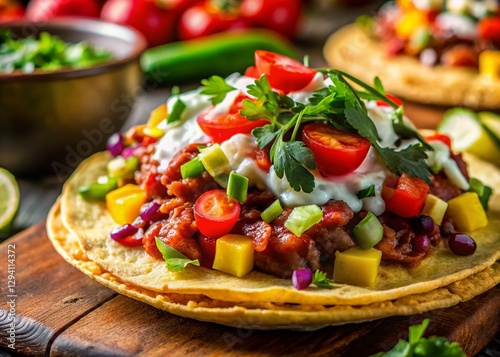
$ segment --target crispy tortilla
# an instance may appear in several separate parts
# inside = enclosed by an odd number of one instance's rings
[[[146,253],[143,248],[127,248],[110,239],[109,232],[116,226],[103,204],[83,200],[78,193],[79,186],[93,182],[105,172],[105,166],[109,158],[104,154],[97,154],[82,164],[65,185],[61,199],[61,215],[64,225],[78,240],[87,257],[101,268],[118,277],[124,283],[160,293],[170,293],[202,295],[217,301],[256,303],[301,304],[302,308],[309,304],[312,309],[317,305],[366,305],[385,302],[415,294],[428,293],[478,273],[494,265],[500,257],[500,202],[498,194],[492,197],[488,216],[490,225],[473,233],[478,246],[476,254],[466,257],[455,256],[444,243],[431,254],[416,268],[410,269],[395,265],[381,265],[375,286],[371,288],[356,287],[344,284],[335,284],[333,289],[319,289],[311,287],[300,291],[292,287],[289,279],[280,279],[254,270],[242,279],[218,271],[189,265],[184,271],[174,273],[167,270],[164,262],[153,258]],[[500,190],[500,173],[497,168],[468,156],[470,164],[470,172],[486,183]],[[480,291],[484,291],[481,280],[478,287]],[[491,283],[485,280],[484,284],[491,287]]]
[[[476,70],[460,67],[450,67],[442,66],[428,67],[421,64],[417,58],[405,55],[387,56],[382,44],[375,39],[370,37],[356,25],[351,24],[340,29],[329,37],[324,47],[323,54],[328,64],[352,74],[370,84],[375,76],[379,77],[387,91],[401,98],[420,103],[447,106],[465,106],[477,110],[497,110],[500,105],[500,81],[479,75]]]
[[[239,328],[315,330],[327,326],[366,321],[397,315],[409,315],[451,306],[467,300],[493,287],[500,282],[500,263],[496,263],[466,278],[428,292],[410,295],[389,301],[383,301],[360,306],[338,305],[334,306],[312,305],[281,304],[274,302],[233,302],[211,299],[204,295],[168,293],[163,293],[147,289],[124,282],[121,277],[111,273],[92,260],[83,252],[75,235],[67,230],[62,221],[60,204],[58,201],[52,209],[47,220],[48,235],[57,252],[68,262],[96,281],[122,294],[174,314],[198,320],[218,323]]]

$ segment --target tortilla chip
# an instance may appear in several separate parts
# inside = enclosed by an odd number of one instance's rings
[[[430,67],[422,65],[418,58],[406,55],[388,56],[381,42],[367,35],[359,26],[352,24],[340,29],[329,37],[324,47],[323,54],[328,64],[348,72],[366,82],[371,83],[376,76],[380,78],[387,92],[408,100],[420,103],[449,106],[465,106],[477,110],[487,110],[498,109],[500,94],[500,81],[496,81],[486,76],[479,75],[477,70],[468,68],[440,66]]]
[[[320,289],[312,287],[305,290],[296,290],[288,279],[280,279],[254,270],[242,279],[218,271],[190,265],[182,271],[174,273],[167,270],[164,262],[153,258],[146,253],[143,248],[127,248],[109,238],[109,233],[116,225],[106,210],[105,204],[85,201],[78,193],[79,187],[95,181],[98,176],[105,174],[105,167],[109,157],[102,153],[94,156],[83,163],[66,183],[61,200],[61,215],[64,225],[79,241],[83,250],[90,260],[106,271],[118,277],[124,283],[160,293],[172,293],[204,295],[213,300],[258,303],[270,302],[282,304],[321,305],[366,305],[385,302],[410,295],[431,292],[480,272],[494,265],[500,257],[500,202],[498,194],[491,198],[488,226],[473,233],[478,246],[474,255],[466,257],[453,255],[444,242],[416,268],[410,269],[394,265],[384,265],[380,267],[376,283],[372,289],[341,284],[334,284],[334,289]],[[500,190],[500,174],[497,170],[471,157],[469,159],[474,175]],[[480,282],[478,289],[483,290]],[[483,284],[490,286],[489,281]]]
[[[47,227],[50,239],[55,248],[64,259],[90,277],[119,293],[177,315],[203,321],[214,322],[230,326],[251,329],[284,329],[313,330],[332,325],[366,321],[397,315],[411,315],[435,309],[448,307],[469,299],[493,287],[500,282],[500,264],[496,263],[480,272],[446,286],[421,294],[414,294],[390,301],[384,301],[361,306],[338,305],[334,306],[286,304],[267,302],[234,302],[211,299],[204,295],[167,293],[161,293],[125,283],[118,277],[89,259],[80,247],[77,238],[63,226],[59,201],[52,209],[47,220]]]

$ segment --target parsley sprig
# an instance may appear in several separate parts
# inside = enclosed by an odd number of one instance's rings
[[[316,270],[313,276],[312,284],[316,285],[319,288],[329,288],[329,289],[333,288],[332,284],[333,282],[331,279],[327,278],[327,273],[319,270]]]
[[[307,104],[295,102],[289,97],[273,91],[265,74],[247,87],[248,91],[255,99],[245,99],[240,114],[252,121],[266,119],[269,123],[251,131],[261,149],[270,145],[270,159],[279,178],[285,176],[294,191],[312,192],[315,186],[314,175],[310,172],[316,168],[312,151],[300,140],[296,140],[300,126],[307,122],[326,122],[339,129],[360,135],[366,138],[377,152],[389,171],[397,175],[407,174],[430,183],[430,173],[426,161],[427,155],[424,150],[432,150],[419,133],[404,122],[402,108],[388,97],[380,81],[377,77],[373,87],[351,75],[337,69],[319,69],[318,71],[329,75],[333,84],[314,93]],[[395,109],[392,116],[393,128],[401,139],[415,139],[419,142],[400,149],[380,146],[380,138],[375,125],[369,117],[363,100],[382,100]],[[201,93],[212,96],[212,103],[220,103],[227,93],[235,89],[218,76],[203,82],[205,86]],[[362,89],[354,89],[348,81],[356,84]],[[391,143],[395,148],[400,142]]]

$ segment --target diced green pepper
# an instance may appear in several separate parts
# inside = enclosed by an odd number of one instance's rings
[[[371,248],[381,240],[383,236],[383,227],[377,218],[372,212],[368,212],[364,219],[354,227],[353,232],[354,237],[358,245],[363,249],[367,249]]]
[[[273,203],[262,212],[260,216],[265,222],[269,223],[271,222],[279,216],[283,211],[283,209],[279,200],[280,199],[276,199]]]
[[[248,186],[249,181],[247,177],[237,174],[235,171],[231,171],[228,182],[227,187],[227,192],[226,192],[228,196],[237,200],[242,203],[245,203],[246,201]]]
[[[135,171],[139,168],[139,163],[137,157],[133,156],[126,159],[121,156],[117,156],[108,162],[107,167],[107,172],[109,177],[112,177],[124,179],[130,179],[134,178]]]
[[[284,225],[287,229],[297,236],[300,237],[303,233],[314,225],[320,222],[322,218],[322,211],[320,207],[316,205],[307,205],[305,206],[301,206],[294,208],[286,221]]]
[[[224,152],[217,143],[210,146],[201,150],[199,157],[204,167],[212,177],[216,178],[215,177],[222,173],[229,173],[231,169],[228,158]]]
[[[492,188],[488,186],[483,184],[480,180],[474,178],[470,178],[469,182],[470,188],[469,187],[469,192],[476,192],[482,205],[485,211],[489,210],[488,209],[488,203],[489,199],[493,192]]]
[[[205,169],[203,165],[198,156],[193,159],[180,166],[180,169],[181,175],[183,179],[188,178],[196,177],[200,175],[205,171]]]
[[[117,180],[116,178],[103,176],[104,177],[99,178],[97,182],[94,182],[88,185],[80,187],[79,192],[82,197],[86,200],[92,200],[92,199],[104,201],[106,194],[118,188]]]

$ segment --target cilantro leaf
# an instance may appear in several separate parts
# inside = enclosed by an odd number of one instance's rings
[[[422,145],[425,150],[434,150],[417,131],[407,125],[406,124],[403,119],[403,112],[402,107],[398,107],[394,112],[392,116],[392,121],[393,127],[397,135],[403,139],[407,139],[416,138]]]
[[[313,278],[312,283],[316,285],[317,287],[322,288],[333,288],[333,286],[331,285],[333,281],[327,278],[327,273],[319,270],[316,270],[313,276]]]
[[[386,93],[383,86],[381,81],[379,77],[377,75],[374,79],[374,88],[380,93],[384,95],[386,95]]]
[[[411,326],[409,328],[409,341],[401,340],[390,350],[386,352],[380,352],[371,356],[372,357],[420,357],[431,356],[454,357],[464,357],[466,356],[460,347],[457,342],[449,343],[445,337],[432,336],[428,338],[424,338],[423,335],[429,324],[429,319],[425,319],[422,324]]]
[[[215,75],[207,79],[202,80],[201,83],[204,87],[200,93],[202,94],[211,96],[211,103],[214,105],[221,103],[224,99],[227,93],[237,89],[230,85],[221,77]]]
[[[275,130],[275,126],[272,124],[268,124],[254,129],[253,128],[252,135],[256,137],[259,148],[263,148],[272,142],[276,137],[279,133],[279,132]]]
[[[353,107],[347,107],[344,112],[347,122],[353,127],[357,130],[358,134],[364,137],[369,140],[372,144],[376,142],[380,139],[378,132],[372,120],[368,116],[366,112],[359,108]]]
[[[371,197],[375,196],[375,185],[374,185],[369,186],[369,187],[359,191],[356,195],[357,198],[360,199]]]
[[[306,194],[312,192],[315,186],[315,182],[313,174],[305,168],[315,169],[316,165],[314,161],[313,155],[310,149],[306,147],[304,143],[300,141],[283,142],[279,151],[277,151],[274,163],[276,175],[280,178],[285,174],[290,185],[295,191],[303,190]]]
[[[246,99],[244,99],[242,103],[244,108],[239,113],[244,116],[249,120],[254,121],[262,119],[267,119],[273,121],[275,118],[274,114],[267,109],[263,106],[253,101]]]
[[[179,271],[183,269],[189,264],[197,266],[201,265],[200,264],[197,258],[196,260],[191,260],[187,257],[175,249],[165,243],[159,238],[155,238],[156,245],[162,254],[164,259],[166,263],[166,266],[169,271],[174,272]]]
[[[399,176],[405,173],[413,177],[416,177],[430,184],[430,177],[429,179],[430,172],[425,160],[428,156],[427,155],[418,144],[411,145],[399,151],[388,148],[383,148],[375,142],[374,146],[389,170]]]

